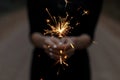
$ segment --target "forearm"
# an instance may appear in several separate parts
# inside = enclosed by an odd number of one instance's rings
[[[86,34],[82,34],[81,36],[75,37],[74,36],[74,41],[73,39],[74,43],[73,41],[75,49],[78,50],[84,49],[90,46],[90,45],[92,41],[92,40],[90,36]]]
[[[41,33],[35,32],[36,33],[32,33],[31,36],[32,44],[36,47],[41,48],[42,46],[42,42],[43,44],[44,39],[43,35]]]

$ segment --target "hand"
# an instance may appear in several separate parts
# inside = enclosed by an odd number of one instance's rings
[[[75,37],[74,36],[72,37],[64,37],[61,39],[55,38],[51,38],[51,40],[55,45],[57,47],[54,47],[54,46],[50,48],[50,52],[52,53],[49,53],[53,56],[50,56],[57,60],[60,58],[60,52],[62,49],[62,55],[61,56],[64,60],[64,56],[67,56],[68,58],[72,56],[73,55],[75,50],[80,50],[84,48],[87,48],[90,44],[91,39],[90,38],[88,35],[84,34],[83,35]]]
[[[67,53],[68,58],[72,56],[73,55],[75,50],[80,50],[88,47],[90,44],[91,39],[90,36],[86,35],[87,34],[83,34],[80,36],[76,36],[68,37],[64,37],[62,38],[63,44],[63,45],[57,47],[63,49],[65,50],[63,50],[66,55]]]
[[[57,38],[48,36],[44,36],[41,34],[37,32],[35,33],[33,33],[31,37],[32,41],[34,45],[35,46],[39,48],[40,48],[44,49],[47,54],[52,58],[57,59],[57,58],[59,56],[55,55],[55,51],[58,44],[56,44],[60,42],[58,42],[59,40]],[[53,51],[54,51],[54,52],[53,53]]]
[[[58,60],[59,58],[59,54],[58,56],[59,50],[58,52],[57,46],[59,42],[59,39],[55,37],[45,37],[45,39],[43,47],[46,53],[53,59]]]
[[[70,37],[74,45],[74,48],[77,50],[81,50],[89,47],[91,43],[91,39],[89,35],[85,34],[80,35],[82,36]]]
[[[70,57],[74,54],[74,51],[75,49],[80,50],[84,48],[86,48],[90,45],[91,41],[91,40],[90,36],[89,36],[85,34],[82,35],[77,37],[64,37],[61,39],[56,38],[54,37],[44,36],[39,33],[36,33],[32,34],[32,41],[36,47],[38,47],[43,48],[48,55],[53,59],[58,60],[60,56],[59,57],[60,51],[61,49],[65,55],[66,54],[69,58]],[[74,48],[72,48],[71,44],[72,44]],[[63,56],[64,58],[64,55]]]
[[[62,38],[62,44],[58,46],[58,49],[63,51],[63,58],[64,56],[65,55],[69,58],[70,57],[74,54],[75,48],[74,49],[74,44],[70,37],[64,37],[66,38]]]

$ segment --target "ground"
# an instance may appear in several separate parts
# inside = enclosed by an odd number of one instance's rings
[[[32,52],[33,47],[30,42],[29,39],[28,32],[29,34],[29,27],[27,15],[26,10],[26,8],[23,8],[0,17],[0,80],[29,80],[29,75]],[[90,53],[89,55],[90,57],[91,66],[92,76],[92,80],[120,80],[120,57],[120,45],[119,40],[120,42],[120,35],[119,37],[120,31],[120,27],[119,29],[120,24],[118,20],[113,19],[107,15],[102,12],[99,20],[98,23],[95,34],[95,39],[96,43],[91,45],[88,49]]]

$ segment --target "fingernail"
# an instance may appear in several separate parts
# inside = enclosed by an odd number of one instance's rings
[[[55,45],[53,45],[53,48],[57,48],[57,46]]]
[[[49,55],[53,56],[52,55],[54,54],[50,52]]]
[[[62,45],[62,42],[59,42],[59,45]]]
[[[52,48],[49,48],[49,51],[52,51]]]

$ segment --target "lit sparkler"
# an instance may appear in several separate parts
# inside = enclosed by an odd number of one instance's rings
[[[63,18],[59,16],[58,15],[58,19],[57,21],[56,17],[52,16],[47,8],[46,9],[46,10],[49,15],[51,19],[50,21],[50,19],[47,19],[46,21],[50,27],[51,29],[50,31],[49,29],[45,30],[45,31],[44,35],[49,34],[53,35],[51,36],[57,35],[59,39],[60,38],[61,40],[61,38],[66,36],[67,32],[68,34],[70,29],[71,29],[70,25],[70,21],[72,18],[72,17],[68,20],[69,15],[67,14],[69,13],[66,13],[66,17],[64,18]],[[62,49],[61,51],[60,49],[59,53],[60,57],[59,55],[59,61],[58,59],[57,63],[64,64],[67,66],[69,65],[64,61],[67,59],[67,56]],[[73,44],[71,43],[70,42],[71,48],[74,48]],[[51,22],[51,21],[52,19],[52,22],[54,22],[55,25],[51,25],[53,24],[49,22]]]
[[[72,29],[71,25],[70,27],[70,22],[73,18],[74,17],[70,17],[68,13],[66,11],[66,16],[64,17],[58,16],[56,17],[51,15],[51,14],[48,9],[47,7],[46,9],[45,9],[48,14],[50,18],[51,19],[46,19],[47,24],[50,28],[51,29],[47,29],[43,30],[45,31],[44,35],[50,34],[52,36],[56,36],[61,39],[62,38],[66,36],[70,31],[70,29]],[[65,64],[63,65],[69,66],[66,62],[66,60],[68,57],[66,53],[64,53],[64,50],[60,50],[59,53],[59,61],[58,59],[56,63],[58,63],[62,65]],[[89,11],[87,10],[82,9],[83,11],[82,15],[81,13],[82,16],[90,14],[89,13]],[[65,0],[65,4],[66,2],[65,7],[69,4],[67,3],[71,3],[67,0]],[[74,46],[71,42],[70,44],[71,48],[74,48]],[[78,26],[80,23],[81,22],[76,22],[76,26]],[[76,10],[78,11],[82,8],[81,7]]]
[[[46,21],[50,27],[51,29],[52,30],[47,30],[49,29],[45,30],[44,36],[45,35],[47,34],[56,35],[60,38],[60,37],[64,37],[68,32],[69,34],[69,30],[72,28],[68,25],[70,25],[70,20],[67,20],[69,15],[66,13],[68,15],[64,18],[63,18],[59,16],[57,17],[60,19],[56,20],[56,17],[51,15],[48,9],[46,7],[46,10],[49,15],[51,19],[50,21],[50,19],[47,19]],[[56,25],[53,25],[49,22],[52,20],[54,23]],[[71,18],[72,20],[72,17]]]
[[[71,18],[72,19],[74,18],[72,17],[68,18],[69,16],[69,15],[66,11],[66,17],[64,17],[64,18],[60,16],[56,17],[51,15],[48,9],[49,8],[46,8],[46,12],[47,12],[51,19],[50,19],[46,19],[47,25],[52,29],[47,29],[43,31],[45,31],[44,35],[49,34],[52,36],[58,36],[58,38],[60,38],[61,40],[61,38],[66,36],[69,32],[70,29],[72,29],[70,25]],[[61,51],[60,49],[59,56],[60,54],[59,59],[57,62],[57,63],[64,64],[67,66],[69,65],[65,62],[67,58],[67,56],[62,49]],[[83,12],[82,16],[87,14],[90,12],[86,10],[83,10]],[[74,46],[71,42],[70,44],[71,48],[74,48]],[[80,24],[79,22],[76,22],[76,26]],[[51,23],[51,21],[52,19],[52,21],[54,24]],[[66,3],[67,5],[67,0]],[[80,9],[79,7],[78,10]]]

